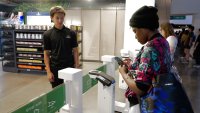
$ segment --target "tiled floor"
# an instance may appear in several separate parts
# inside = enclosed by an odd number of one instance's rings
[[[18,73],[3,72],[1,68],[0,69],[0,113],[7,113],[26,103],[32,99],[42,94],[51,90],[51,87],[45,75],[41,75]],[[199,103],[200,105],[200,67],[199,69],[195,68],[192,68],[189,64],[185,64],[179,63],[177,59],[175,65],[176,65],[183,80],[183,84],[191,101],[192,105],[194,109],[195,113],[198,113],[200,110]],[[97,107],[97,100],[95,100],[97,97],[97,87],[95,86],[83,95],[83,109],[84,113],[96,113]],[[83,66],[83,70],[84,76],[90,69],[95,69],[101,65],[103,64],[99,63],[87,63],[85,62]],[[116,98],[120,100],[123,100],[123,91],[117,90],[116,89],[116,94],[117,94]]]
[[[175,64],[178,69],[179,73],[182,78],[183,82],[183,84],[188,95],[190,100],[195,113],[200,113],[200,106],[199,108],[200,102],[200,81],[199,83],[200,79],[200,68],[191,67],[193,66],[189,63],[190,64],[185,64],[178,62],[176,63]]]

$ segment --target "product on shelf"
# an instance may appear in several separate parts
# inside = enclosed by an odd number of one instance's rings
[[[26,65],[19,64],[18,67],[18,68],[29,69],[35,69],[42,70],[42,66],[38,66]]]
[[[37,52],[37,48],[17,48],[17,51],[26,51],[33,52]]]
[[[42,61],[41,60],[37,60],[25,59],[18,59],[18,62],[22,62],[31,63],[42,63]]]
[[[28,42],[20,41],[16,41],[16,44],[21,45],[28,45],[41,46],[43,44],[40,42]]]
[[[27,29],[34,30],[48,30],[53,26],[45,25],[15,25],[15,29],[19,29],[24,30],[22,29],[27,30]]]
[[[82,40],[81,37],[82,34],[81,33],[77,33],[77,41],[81,41]]]
[[[42,34],[30,33],[16,33],[16,39],[42,39]]]
[[[18,70],[23,71],[27,71],[27,72],[36,70],[39,72],[44,72],[44,67],[43,48],[43,41],[42,39],[44,31],[49,29],[52,28],[46,25],[20,25],[16,27],[16,30],[14,30],[15,45],[16,55],[16,62]]]
[[[77,26],[77,31],[82,31],[82,26]]]
[[[42,55],[38,54],[21,54],[21,53],[16,56],[21,57],[29,57],[38,58],[42,58]]]

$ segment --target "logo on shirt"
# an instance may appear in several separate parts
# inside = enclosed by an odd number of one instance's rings
[[[70,35],[68,35],[64,38],[70,39],[71,38]]]

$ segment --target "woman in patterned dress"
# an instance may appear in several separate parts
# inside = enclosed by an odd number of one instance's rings
[[[138,42],[144,45],[140,50],[135,59],[131,65],[128,66],[129,70],[132,70],[131,73],[127,73],[126,74],[127,70],[126,66],[120,66],[118,71],[122,74],[121,75],[127,84],[128,88],[125,94],[127,96],[125,97],[135,96],[135,94],[139,95],[140,99],[140,103],[141,113],[163,113],[167,110],[171,110],[170,106],[160,105],[155,106],[156,102],[152,104],[147,101],[146,101],[145,97],[148,95],[148,91],[152,85],[152,82],[156,75],[169,72],[172,65],[170,56],[170,52],[169,45],[167,41],[158,31],[159,24],[158,20],[159,20],[157,13],[157,9],[155,7],[149,6],[143,6],[134,13],[130,20],[130,24]]]

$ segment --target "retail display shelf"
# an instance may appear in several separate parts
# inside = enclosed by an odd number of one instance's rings
[[[8,37],[6,37],[2,36],[2,39],[13,40],[13,38],[11,37],[6,36]]]
[[[43,52],[39,52],[37,51],[33,52],[31,51],[32,52],[24,51],[16,51],[16,53],[22,53],[26,54],[24,53],[36,54],[43,54]]]
[[[25,39],[19,38],[14,40],[19,41],[24,41],[37,42],[43,42],[43,40],[41,39]]]
[[[31,63],[27,62],[17,62],[17,64],[32,65],[37,66],[45,66],[45,64],[43,63],[33,63],[29,62]]]
[[[13,59],[9,59],[5,57],[3,57],[2,60],[4,60],[5,62],[5,60],[13,62],[15,61],[14,57]]]
[[[15,30],[14,31],[15,46],[16,54],[16,64],[19,71],[20,72],[45,72],[45,67],[43,55],[43,43],[42,36],[45,31],[46,30],[26,29],[17,29]]]
[[[46,73],[44,61],[43,42],[43,33],[47,30],[31,29],[4,29],[1,38],[2,36],[1,44],[3,44],[2,53],[3,54],[2,58],[2,63],[3,71],[14,72],[33,72]],[[75,26],[73,25],[69,27],[76,32],[78,44],[79,53],[80,67],[82,67],[82,58],[83,54],[82,41],[82,26]]]
[[[7,49],[2,49],[3,53],[8,53],[12,54],[13,53],[12,49],[14,48],[5,48]],[[5,46],[4,45],[4,47],[5,47]]]
[[[82,41],[78,41],[78,44],[82,43]]]
[[[6,60],[13,60],[11,61],[15,60],[12,56],[12,54],[10,55],[4,55],[3,59]]]
[[[13,51],[9,52],[2,51],[4,55],[5,54],[13,54],[14,52]]]
[[[16,47],[28,47],[33,48],[31,47],[38,48],[43,48],[42,44],[41,46],[37,45],[21,45],[17,44]]]
[[[30,73],[28,72],[37,73],[41,73],[45,74],[46,72],[46,70],[42,70],[34,69],[28,69],[18,68],[18,72],[26,72]]]
[[[25,59],[31,59],[40,60],[44,60],[43,56],[42,58],[36,57],[25,57],[27,56],[21,57],[17,56],[16,58],[20,59],[24,58]]]
[[[83,27],[82,26],[72,25],[71,24],[70,29],[76,32],[77,39],[79,52],[79,59],[82,63],[83,55],[82,56],[83,53],[83,43],[82,45],[83,41],[82,43],[83,37]],[[81,64],[80,67],[82,66]]]
[[[2,69],[3,67],[3,71],[8,72],[18,72],[17,68],[15,67],[3,66]]]
[[[42,33],[46,31],[47,30],[43,30],[33,29],[16,29],[13,31],[18,32],[30,32],[34,33],[38,32]]]
[[[17,72],[16,64],[15,59],[15,45],[13,35],[14,37],[14,33],[13,29],[2,29],[2,37],[1,41],[2,49],[2,65],[3,71],[10,72]]]

